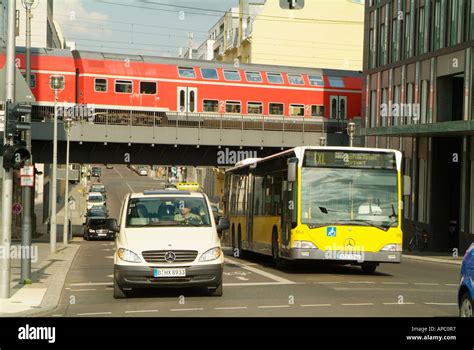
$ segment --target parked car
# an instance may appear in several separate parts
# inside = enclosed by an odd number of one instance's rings
[[[83,236],[84,240],[99,239],[103,238],[104,239],[115,239],[117,231],[117,224],[116,219],[108,218],[99,218],[91,217],[93,218],[88,218],[84,224],[84,229]]]
[[[202,193],[183,191],[152,190],[141,193],[127,194],[122,205],[120,228],[116,243],[116,252],[114,256],[114,298],[126,298],[130,289],[169,287],[176,288],[187,287],[202,287],[207,289],[211,295],[221,296],[223,292],[222,279],[224,258],[215,222],[211,216],[212,210],[207,196]]]
[[[90,188],[89,192],[97,192],[102,194],[105,200],[107,199],[105,186],[102,184],[95,183],[97,184],[92,184]]]
[[[106,202],[103,196],[100,192],[89,192],[87,197],[86,204],[87,210],[91,209],[94,206],[105,206],[106,204]]]
[[[106,218],[110,215],[108,215],[108,209],[105,207],[107,206],[94,206],[86,212],[85,217],[88,218],[95,217],[102,218]]]
[[[100,177],[101,175],[101,168],[99,167],[92,167],[91,173],[92,177]]]
[[[458,294],[458,303],[461,317],[473,317],[474,284],[474,244],[473,242],[466,252],[462,263],[461,270],[461,277],[459,289]]]
[[[140,167],[137,169],[137,173],[141,176],[147,176],[148,174],[148,170],[147,172],[146,168],[142,167]]]
[[[106,167],[106,169],[113,169],[114,168],[113,165],[109,164],[107,164]]]

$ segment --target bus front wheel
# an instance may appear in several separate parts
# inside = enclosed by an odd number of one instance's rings
[[[361,265],[362,272],[365,274],[371,274],[375,273],[376,269],[378,265],[378,264],[365,263]]]

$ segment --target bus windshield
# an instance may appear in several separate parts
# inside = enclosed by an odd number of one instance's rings
[[[314,227],[333,225],[351,225],[374,226],[384,229],[398,225],[397,176],[396,170],[363,169],[345,168],[307,168],[303,167],[301,179],[301,219],[302,223]]]

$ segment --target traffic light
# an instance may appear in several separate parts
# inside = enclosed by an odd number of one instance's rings
[[[3,168],[7,170],[14,169],[18,170],[23,167],[26,160],[30,159],[30,153],[27,149],[23,144],[16,144],[12,145],[3,145]]]
[[[26,115],[31,113],[31,105],[23,103],[15,103],[7,102],[6,114],[6,137],[14,137],[23,131],[30,130],[31,128],[31,123],[25,122],[23,117]]]

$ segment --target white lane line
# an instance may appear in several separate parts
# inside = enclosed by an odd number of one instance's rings
[[[350,281],[347,283],[354,284],[375,284],[375,282],[367,281]]]
[[[205,309],[202,308],[184,308],[180,309],[170,309],[170,311],[201,311]]]
[[[391,302],[393,303],[383,303],[383,305],[413,305],[416,303],[412,302],[405,302],[401,303],[395,302]]]
[[[240,276],[235,277],[240,280],[247,281],[250,279]]]
[[[256,282],[252,283],[225,283],[222,285],[227,287],[244,286],[262,286],[269,285],[273,286],[278,285],[286,285],[289,283],[270,282]],[[297,283],[290,283],[293,284],[306,284],[303,282],[299,282]]]
[[[372,303],[345,303],[340,305],[344,306],[371,306],[375,304]]]
[[[321,282],[313,282],[316,284],[339,284],[342,282],[330,281],[326,281],[328,282],[323,281]]]
[[[445,286],[455,287],[459,287],[459,284],[445,284]]]
[[[447,306],[456,306],[459,304],[455,303],[444,303],[430,302],[426,302],[423,304],[430,305]]]
[[[323,307],[332,306],[332,304],[304,304],[299,306],[303,307]]]
[[[229,263],[236,265],[242,268],[260,275],[280,283],[290,284],[294,284],[296,283],[289,280],[262,270],[249,266],[228,257],[224,259]]]
[[[419,282],[421,283],[414,283],[414,285],[418,285],[431,286],[436,286],[440,284],[436,283],[423,283]]]
[[[110,282],[88,282],[86,283],[73,283],[68,285],[71,286],[105,286],[110,286],[114,284]]]
[[[122,174],[115,168],[117,167],[114,167],[114,169],[120,177],[121,178],[123,178]]]
[[[74,292],[90,291],[94,291],[97,289],[72,289],[69,291]]]
[[[129,310],[124,312],[127,314],[132,313],[143,313],[158,312],[158,310]]]
[[[52,315],[52,317],[61,317],[64,315],[59,314],[56,314]]]
[[[216,307],[213,309],[218,310],[234,310],[243,309],[247,309],[248,307],[243,306],[241,307]]]
[[[128,182],[124,183],[126,184],[132,193],[135,192]]]
[[[111,312],[97,312],[95,313],[80,313],[75,315],[80,316],[86,316],[103,315],[109,315],[113,313]]]
[[[291,306],[289,305],[274,305],[272,306],[257,306],[257,308],[262,308],[260,309],[269,308],[287,308]]]
[[[381,284],[392,285],[406,285],[410,283],[405,282],[381,282]]]

